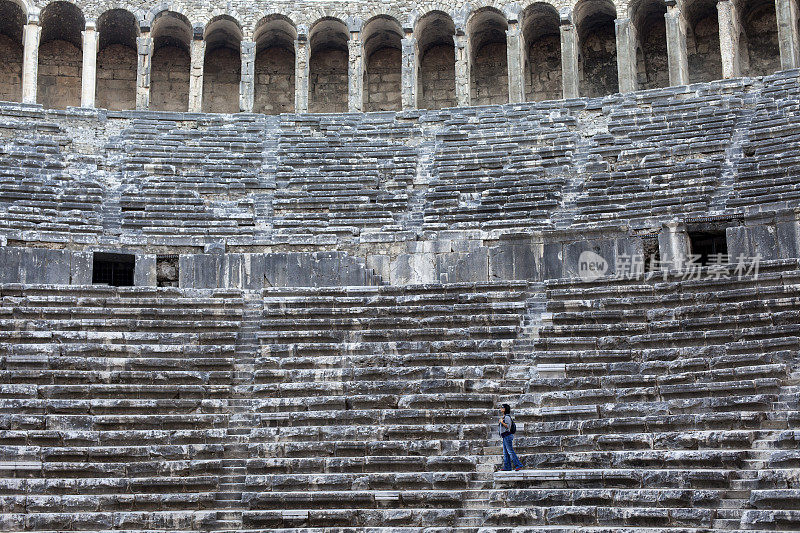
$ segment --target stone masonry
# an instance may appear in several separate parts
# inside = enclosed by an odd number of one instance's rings
[[[0,531],[29,531],[423,533],[695,533],[800,531],[800,43],[795,0],[678,0],[460,3],[336,2],[121,3],[0,1]],[[498,405],[512,404],[521,471],[501,471]]]

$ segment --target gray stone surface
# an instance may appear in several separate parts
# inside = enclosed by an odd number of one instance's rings
[[[796,327],[800,265],[794,260],[765,261],[757,276],[684,280],[674,271],[656,280],[556,278],[543,283],[519,281],[391,286],[272,287],[254,290],[0,283],[0,404],[3,408],[0,522],[8,530],[220,531],[315,528],[338,532],[397,527],[409,532],[457,528],[462,531],[505,531],[516,526],[531,531],[613,530],[631,532],[796,530],[798,525],[798,350]],[[519,428],[514,445],[527,467],[520,472],[500,472],[495,407],[509,401]],[[246,259],[230,253],[187,256],[217,273]],[[308,254],[264,254],[261,264],[303,264]],[[609,240],[599,250],[628,249]],[[313,260],[324,262],[344,256],[318,254]]]

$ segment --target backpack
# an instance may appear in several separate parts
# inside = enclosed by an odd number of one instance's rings
[[[511,422],[511,424],[509,430],[509,431],[511,434],[515,434],[516,432],[516,425],[512,417]]]

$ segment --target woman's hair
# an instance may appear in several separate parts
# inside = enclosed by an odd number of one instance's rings
[[[511,409],[509,405],[510,404],[502,404],[502,406],[504,410],[504,414],[508,415],[511,413]]]

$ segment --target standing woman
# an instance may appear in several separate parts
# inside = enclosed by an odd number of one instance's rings
[[[512,420],[511,415],[511,407],[507,404],[503,404],[500,409],[501,415],[499,421],[499,432],[502,439],[502,443],[504,464],[503,471],[511,471],[513,462],[514,470],[518,471],[524,467],[519,460],[513,448],[513,439],[514,435],[511,432]]]

